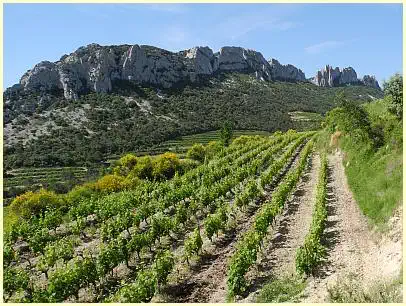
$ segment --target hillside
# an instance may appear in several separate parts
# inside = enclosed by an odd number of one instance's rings
[[[82,95],[76,100],[67,100],[60,91],[48,91],[45,96],[39,92],[28,91],[8,92],[5,98],[5,116],[4,138],[5,168],[41,166],[80,166],[92,164],[105,160],[112,155],[118,155],[130,151],[141,151],[178,136],[219,129],[226,118],[230,120],[236,129],[262,130],[272,132],[279,130],[285,131],[291,128],[310,128],[296,121],[287,113],[295,111],[315,112],[323,114],[334,106],[334,96],[341,90],[348,96],[360,102],[366,102],[382,96],[382,92],[375,88],[359,85],[335,87],[321,87],[305,82],[285,82],[277,81],[267,82],[259,80],[251,73],[226,72],[201,80],[197,83],[185,84],[170,88],[160,88],[138,84],[132,81],[114,81],[111,93],[90,93]]]
[[[402,209],[402,76],[396,75],[385,86],[385,98],[372,102],[353,101],[341,91],[335,98],[318,131],[292,131],[271,133],[252,131],[250,136],[244,135],[224,142],[226,124],[219,134],[205,133],[162,143],[168,148],[181,145],[189,148],[183,160],[173,153],[150,156],[123,155],[100,177],[93,181],[78,185],[61,195],[45,189],[17,196],[4,211],[4,297],[6,302],[249,302],[400,302],[402,298],[402,238],[401,231]],[[297,111],[287,113],[293,122],[320,122],[320,114]],[[251,78],[247,75],[233,74],[219,85],[235,82]],[[312,84],[277,83],[287,88],[314,88]],[[174,90],[158,93],[169,100]],[[74,168],[78,175],[86,169]]]
[[[120,158],[112,172],[91,183],[78,186],[66,194],[57,194],[44,190],[15,198],[8,211],[13,226],[7,228],[4,238],[4,297],[6,302],[222,302],[230,301],[249,302],[302,301],[306,302],[351,301],[400,302],[401,239],[399,218],[392,220],[389,239],[384,240],[371,230],[346,182],[342,154],[326,154],[321,140],[330,136],[331,121],[327,121],[326,130],[317,132],[280,132],[267,136],[243,136],[236,139],[227,147],[214,143],[203,146],[201,161],[179,160],[175,154],[168,153],[154,158],[126,155]],[[349,287],[345,287],[347,272],[360,271]],[[337,275],[343,282],[331,282]],[[372,186],[364,181],[366,191]],[[385,192],[381,185],[376,191]]]

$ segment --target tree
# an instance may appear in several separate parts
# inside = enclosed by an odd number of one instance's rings
[[[136,166],[137,162],[137,156],[131,153],[125,155],[118,160],[117,165],[113,170],[113,173],[119,175],[125,176]]]
[[[205,158],[205,147],[201,144],[195,143],[187,152],[187,158],[203,162]]]
[[[396,74],[390,78],[388,82],[384,82],[383,86],[384,88],[384,92],[385,96],[389,96],[391,101],[390,106],[389,104],[388,110],[395,115],[400,119],[402,119],[403,101],[403,79],[402,75],[398,74]]]
[[[222,144],[218,141],[210,141],[206,146],[205,148],[205,152],[206,158],[210,159],[214,157],[215,155],[216,154],[222,150]]]
[[[167,152],[155,158],[153,162],[153,169],[152,174],[155,179],[163,179],[163,180],[172,178],[175,174],[176,171],[180,170],[180,161],[177,155],[176,154]]]
[[[10,206],[10,210],[24,218],[29,219],[32,215],[37,216],[43,214],[47,210],[60,207],[63,203],[63,199],[53,192],[42,189],[38,190],[40,191],[34,192],[29,191],[21,195],[16,197],[12,202]]]
[[[220,132],[220,139],[224,146],[228,146],[229,145],[232,138],[233,132],[233,126],[231,122],[229,121],[225,121],[222,128]]]

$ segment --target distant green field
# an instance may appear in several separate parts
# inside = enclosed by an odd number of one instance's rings
[[[70,182],[81,183],[86,181],[89,176],[87,167],[54,167],[52,168],[20,168],[7,171],[7,175],[4,179],[3,184],[4,192],[3,196],[6,204],[10,202],[11,198],[28,190],[35,190],[43,187],[47,187],[51,184],[69,184]],[[137,156],[150,155],[157,155],[166,152],[174,152],[178,154],[179,158],[185,158],[187,150],[195,143],[200,143],[205,145],[211,141],[215,141],[220,139],[219,131],[208,132],[184,136],[171,140],[166,141],[158,145],[153,147],[149,150],[134,152]],[[233,139],[243,135],[254,135],[267,136],[272,134],[266,131],[242,130],[236,130],[233,134]],[[111,163],[120,158],[122,155],[113,155],[108,158],[107,162]]]
[[[3,196],[6,205],[15,196],[29,190],[36,190],[42,187],[48,187],[53,184],[66,185],[72,185],[84,182],[90,174],[88,168],[84,167],[55,167],[51,168],[22,168],[6,171],[3,183],[3,189],[4,191]]]
[[[200,143],[205,145],[211,141],[216,141],[220,139],[219,131],[211,131],[203,133],[184,136],[177,138],[173,140],[166,141],[160,144],[157,148],[172,149],[177,147],[184,148],[192,147],[191,146],[196,143]],[[267,136],[273,134],[266,131],[242,130],[237,130],[233,132],[233,139],[243,135],[254,136],[254,135]]]
[[[290,112],[289,115],[290,115],[292,120],[297,121],[321,121],[323,118],[324,117],[320,114],[319,113],[309,112],[296,111],[294,112]]]
[[[147,151],[143,151],[131,152],[138,156],[149,155],[154,155],[161,154],[167,152],[174,152],[178,154],[180,158],[184,158],[186,152],[193,144],[198,143],[205,145],[211,141],[215,141],[220,140],[219,130],[196,134],[187,135],[163,142],[153,147]],[[233,139],[243,135],[252,136],[258,135],[263,136],[268,136],[273,133],[266,131],[244,130],[235,130],[233,133]],[[121,157],[118,155],[113,155],[108,157],[108,162],[113,162]]]
[[[323,117],[322,115],[318,113],[311,112],[293,111],[295,112],[289,112],[290,118],[295,122],[296,130],[300,131],[307,130],[316,130],[320,128]]]

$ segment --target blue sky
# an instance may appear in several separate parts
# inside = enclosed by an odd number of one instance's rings
[[[361,78],[365,74],[374,74],[380,83],[396,72],[402,72],[402,6],[398,4],[4,4],[4,88],[14,85],[26,71],[42,60],[56,61],[64,54],[69,54],[81,46],[95,42],[102,45],[123,44],[147,44],[174,51],[186,49],[199,45],[211,47],[215,51],[226,45],[239,46],[260,51],[266,59],[275,58],[284,64],[290,63],[302,69],[308,78],[314,76],[317,70],[327,64],[340,67],[352,66]]]

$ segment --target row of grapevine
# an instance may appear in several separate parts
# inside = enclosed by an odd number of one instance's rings
[[[290,159],[294,152],[308,135],[304,133],[304,135],[298,138],[284,153],[281,158],[272,162],[270,166],[263,172],[261,174],[259,179],[253,178],[247,183],[247,186],[244,191],[236,195],[235,204],[239,207],[245,207],[251,201],[260,197],[263,193],[262,188],[270,184],[283,167],[287,164],[288,160]]]
[[[256,176],[252,176],[246,180],[243,188],[235,193],[234,198],[234,207],[227,207],[226,199],[215,205],[216,211],[208,215],[204,221],[204,226],[207,237],[211,240],[214,234],[218,235],[219,231],[225,230],[226,224],[230,217],[230,215],[233,219],[236,214],[233,208],[244,208],[251,200],[260,198],[259,197],[264,193],[260,185],[261,178],[258,179]],[[307,135],[304,135],[300,137],[289,146],[281,158],[274,160],[274,155],[265,154],[264,160],[270,163],[265,172],[270,173],[271,172],[276,176],[285,163],[292,155],[295,149],[303,142]]]
[[[224,229],[225,224],[231,212],[231,210],[226,206],[225,201],[220,199],[215,206],[217,209],[213,214],[209,214],[203,222],[207,236],[211,240],[212,235],[216,233],[217,234],[220,229]],[[201,238],[199,229],[195,228],[193,234],[187,238],[184,244],[184,255],[187,261],[193,254],[197,254],[201,249],[203,243]],[[133,299],[128,293],[132,286],[131,284],[123,287],[124,288],[122,294],[120,289],[115,296],[117,300],[128,302],[136,302],[140,300]],[[295,149],[301,143],[302,143],[307,135],[304,135],[298,139],[290,148],[294,147]],[[269,162],[271,159],[269,155],[265,153],[262,158],[262,163]],[[292,150],[288,149],[287,152],[294,154]],[[252,171],[251,175],[255,175],[255,171]],[[272,149],[273,153],[276,152]]]
[[[105,302],[124,302],[128,301],[149,302],[152,298],[159,287],[166,284],[168,275],[169,275],[175,263],[174,256],[170,251],[166,250],[167,251],[161,251],[156,257],[154,264],[148,268],[142,270],[137,273],[137,278],[135,282],[122,286],[119,292],[109,297]]]
[[[322,261],[325,255],[325,249],[321,242],[321,237],[325,227],[325,223],[327,219],[326,197],[327,189],[327,158],[325,153],[322,157],[321,168],[319,174],[317,189],[316,201],[312,218],[311,228],[305,239],[304,244],[296,251],[296,269],[299,274],[311,274],[316,266]]]
[[[227,280],[228,292],[231,297],[244,292],[247,286],[245,276],[249,269],[256,261],[258,252],[261,246],[261,243],[267,232],[269,225],[271,225],[275,217],[280,214],[289,195],[298,182],[307,162],[307,159],[313,148],[313,142],[311,139],[306,145],[300,155],[298,163],[296,167],[290,170],[286,176],[272,194],[272,200],[264,202],[260,212],[255,216],[255,221],[252,227],[241,239],[237,244],[235,253],[232,256],[227,268]]]
[[[187,261],[193,254],[197,254],[201,249],[203,243],[201,238],[199,229],[195,228],[194,232],[185,240],[184,245],[184,255]],[[213,207],[217,207],[217,210],[215,214],[210,215],[203,221],[207,228],[209,228],[211,223],[212,227],[220,226],[222,222],[224,224],[225,218],[227,218],[226,213],[227,209],[225,205],[218,205],[221,203],[225,203],[221,200]],[[123,301],[128,302],[138,302],[141,300],[134,299],[138,296],[130,294],[131,290],[136,290],[135,284],[139,280],[136,280],[135,283],[131,283],[122,287],[114,296],[115,300]],[[268,153],[271,152],[275,153],[277,151],[275,149],[279,150],[282,148],[280,147],[269,151],[262,156],[260,162],[254,161],[250,164],[246,165],[245,169],[246,168],[250,175],[255,175],[258,165],[262,163],[269,162],[270,159]],[[219,198],[223,197],[225,194],[225,190],[219,194],[215,195]],[[240,177],[234,185],[243,179],[245,177]],[[212,200],[211,202],[217,202],[216,200]],[[300,141],[304,140],[303,136]],[[208,200],[207,206],[210,203]],[[239,169],[234,170],[237,172]],[[221,188],[218,190],[222,190]]]
[[[20,235],[23,236],[30,231],[30,227],[31,225],[31,230],[35,235],[27,235],[29,243],[33,250],[37,251],[41,251],[41,246],[44,247],[49,242],[53,240],[53,236],[48,235],[47,230],[42,229],[43,225],[50,229],[54,229],[58,222],[63,217],[59,211],[48,212],[45,218],[39,218],[40,222],[23,222],[20,227]],[[98,210],[99,213],[104,213],[105,215],[110,216],[109,213],[117,213],[117,211],[123,211],[126,213],[119,214],[115,221],[122,224],[129,224],[132,220],[130,219],[135,219],[136,224],[138,219],[128,212],[129,205],[126,205],[130,202],[134,203],[137,198],[140,198],[139,193],[134,196],[134,197],[127,193],[128,197],[128,201],[116,201],[117,197],[116,195],[110,196],[111,201],[104,201],[103,206],[103,210]],[[71,223],[72,233],[80,233],[86,224],[82,219],[77,219],[75,222]],[[110,230],[114,230],[115,226],[106,226],[110,223],[104,223],[107,225],[102,227],[102,235],[108,235]],[[121,205],[122,210],[117,210],[117,203],[122,203],[125,205]],[[86,207],[92,209],[92,205],[95,201],[89,200],[90,204]],[[83,214],[85,215],[89,214],[89,211],[81,209]],[[41,230],[35,231],[35,224],[38,224]],[[79,211],[83,206],[79,204],[77,207]],[[142,215],[143,209],[139,210],[141,217]],[[100,214],[99,217],[104,217]],[[33,226],[34,230],[32,230]]]
[[[169,185],[168,182],[160,184],[146,181],[133,192],[125,192],[108,196],[98,200],[92,199],[82,201],[75,206],[71,208],[67,215],[73,221],[77,219],[86,217],[94,212],[98,213],[98,216],[103,220],[113,215],[118,211],[122,211],[128,208],[130,202],[133,207],[143,199],[147,201],[152,190],[156,190],[155,194],[166,194],[164,188],[158,188],[164,185]],[[15,242],[17,238],[29,240],[31,236],[45,227],[49,229],[55,229],[62,221],[63,212],[57,209],[47,212],[41,217],[22,222],[6,235],[5,240],[11,243]],[[218,163],[214,162],[209,165],[203,165],[197,169],[192,170],[184,176],[185,181],[192,182],[192,175],[195,173],[202,173],[205,168],[212,169],[207,167],[213,164],[213,168],[217,169],[216,164]],[[231,160],[247,150],[252,149],[258,146],[258,142],[254,141],[252,146],[243,147],[236,151],[230,150],[235,153],[230,154]],[[80,220],[72,225],[80,230],[79,224],[83,224]],[[174,187],[178,185],[185,186],[185,184],[175,183],[176,177],[174,182],[170,182]],[[227,162],[228,154],[225,158],[221,158],[219,162]],[[179,177],[178,181],[183,181]],[[171,188],[173,191],[177,188]],[[238,146],[233,146],[234,149]]]
[[[158,239],[158,241],[163,237],[169,235],[170,231],[176,231],[177,224],[170,218],[164,215],[162,211],[152,215],[152,219],[148,230],[141,232],[137,232],[132,235],[128,241],[120,237],[116,239],[112,239],[109,243],[102,246],[99,255],[94,259],[96,264],[99,278],[110,272],[119,264],[124,261],[128,261],[131,252],[136,252],[138,257],[141,250],[147,247],[151,248]],[[201,246],[201,241],[199,244],[200,233],[195,231],[194,234],[185,241],[185,246],[186,252],[197,252]],[[137,287],[139,283],[144,281],[139,280],[137,273],[137,279],[129,288]],[[128,293],[128,287],[124,285],[123,290],[124,297]],[[157,256],[152,265],[153,267],[159,259]],[[139,297],[139,293],[134,296]],[[187,218],[191,216],[190,215],[185,217]],[[188,209],[193,212],[193,210]]]
[[[184,197],[177,198],[172,196],[159,199],[152,199],[146,203],[138,206],[135,216],[128,213],[127,211],[111,219],[105,220],[101,229],[104,238],[114,238],[124,230],[127,230],[130,235],[128,228],[134,224],[137,229],[141,220],[147,221],[150,218],[152,218],[152,228],[156,224],[160,224],[155,220],[159,220],[159,218],[154,218],[154,214],[158,214],[166,210],[171,207],[173,207],[176,214],[175,217],[175,221],[178,220],[181,224],[185,210],[184,203],[177,203],[183,200],[187,197],[195,197],[198,190],[202,191],[198,195],[196,201],[205,202],[204,200],[205,196],[201,195],[206,191],[211,189],[206,187],[204,183],[201,183],[200,186],[193,187],[189,181],[190,193],[182,195]],[[224,179],[221,179],[211,186],[223,185]],[[251,159],[257,155],[257,154],[250,154]],[[187,182],[182,186],[188,186]],[[227,175],[223,172],[226,178],[230,173]]]
[[[263,194],[262,186],[265,186],[264,182],[265,178],[262,175],[258,178],[253,176],[248,179],[241,190],[235,193],[234,200],[234,206],[237,208],[244,208],[251,201],[255,199],[259,199]],[[224,230],[227,222],[230,218],[230,216],[235,216],[236,214],[232,208],[227,209],[225,204],[221,203],[220,205],[217,205],[217,210],[208,216],[204,222],[204,225],[207,236],[211,241],[213,234],[217,235],[220,230]],[[292,156],[294,151],[300,146],[308,135],[304,134],[291,144],[286,150],[280,158],[275,160],[273,156],[265,156],[265,159],[270,163],[267,169],[261,173],[266,173],[267,185],[271,179],[275,178],[279,172]]]
[[[36,241],[37,245],[36,250],[41,252],[42,253],[44,258],[46,257],[44,253],[41,249],[45,249],[47,243],[51,242],[53,238],[48,238],[53,236],[48,235],[48,230],[47,228],[43,228],[39,231],[40,235],[36,234],[32,236],[37,238],[32,240]],[[44,259],[44,262],[48,265],[55,262],[55,260],[60,258],[68,260],[68,258],[72,256],[71,248],[67,248],[67,250],[70,250],[61,255],[54,255],[53,254],[54,258],[53,260],[48,259]],[[153,227],[153,229],[151,232],[155,234],[152,236],[158,237],[162,234],[166,234],[161,232],[159,224],[161,223],[157,222],[154,222],[152,223]],[[64,274],[58,269],[52,273],[51,274],[50,279],[56,279],[61,278]],[[116,220],[123,220],[124,223],[129,222],[128,219],[129,214],[123,218],[116,218]],[[83,229],[83,225],[78,225],[77,227],[79,232]],[[111,246],[109,242],[109,246],[113,249],[114,249],[114,244],[113,242]],[[78,221],[83,219],[77,219],[75,223],[83,223],[85,222],[76,222]],[[72,293],[72,289],[67,291],[70,295]],[[144,242],[148,242],[145,244],[150,244],[151,240],[149,242],[148,239]],[[99,268],[98,270],[103,271],[103,268]],[[119,248],[115,248],[116,254],[118,249]],[[46,219],[41,219],[43,224],[43,220],[48,220]],[[182,212],[182,209],[177,210]],[[103,260],[106,262],[108,262],[108,260]],[[157,218],[153,219],[157,221]],[[138,245],[133,243],[132,245]],[[102,262],[102,260],[99,260],[99,262]],[[75,287],[74,285],[74,288],[78,288],[77,286]],[[156,224],[158,226],[153,226]],[[63,275],[60,277],[58,275]],[[54,276],[54,274],[55,275],[59,277]],[[102,253],[105,254],[106,252]],[[104,272],[99,273],[101,274]],[[52,285],[51,288],[53,288]],[[49,295],[52,296],[52,294]],[[78,281],[79,283],[79,278]]]

